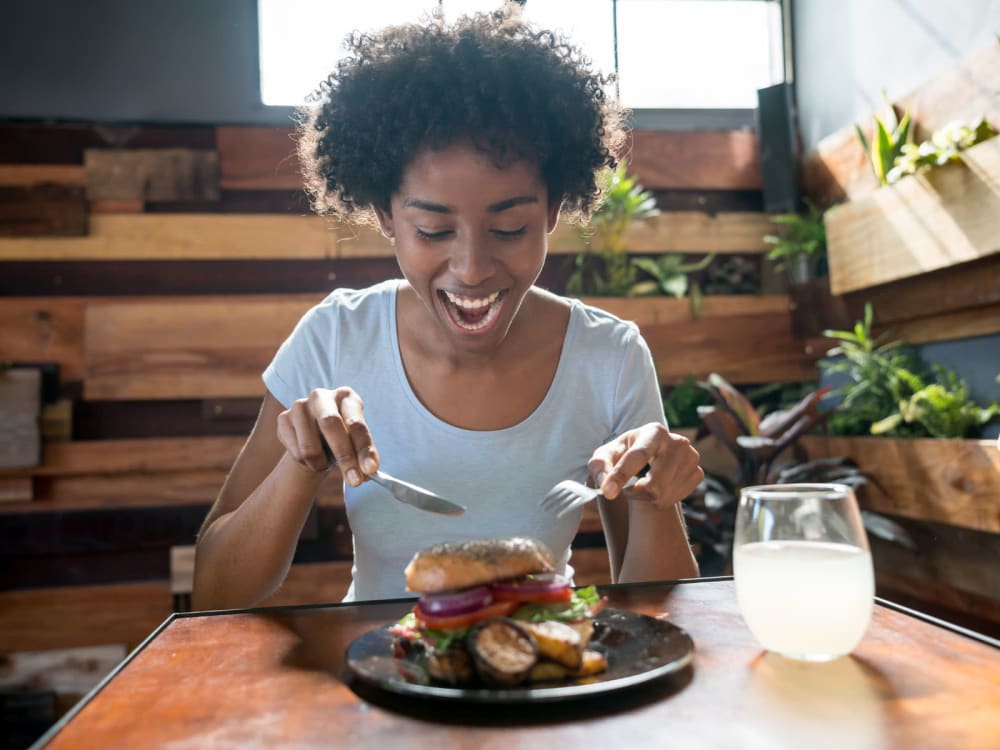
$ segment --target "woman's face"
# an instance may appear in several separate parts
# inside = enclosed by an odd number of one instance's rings
[[[541,271],[545,259],[548,233],[556,226],[559,206],[549,206],[547,191],[535,164],[519,160],[499,170],[489,157],[466,145],[453,145],[441,150],[422,150],[404,172],[399,191],[391,197],[390,213],[376,210],[383,231],[394,239],[400,270],[432,316],[436,326],[457,351],[474,352],[490,351],[504,340],[520,306]]]

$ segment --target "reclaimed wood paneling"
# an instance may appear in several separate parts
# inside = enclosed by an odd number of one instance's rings
[[[221,186],[225,189],[298,189],[303,187],[292,128],[222,126],[215,129],[219,153]]]
[[[211,469],[226,470],[231,466],[243,444],[243,437],[215,437],[159,438],[81,441],[49,444],[45,446],[41,465],[32,468],[0,470],[0,476],[74,476],[94,474],[148,473]]]
[[[0,239],[0,260],[89,260],[306,258],[321,259],[335,254],[336,232],[325,218],[282,215],[143,214],[98,214],[91,217],[91,236],[79,238]]]
[[[305,311],[323,297],[315,295],[277,295],[269,297],[251,296],[236,298],[188,298],[183,305],[172,302],[142,302],[89,304],[86,311],[84,396],[88,399],[151,399],[251,397],[265,393],[260,374]]]
[[[0,237],[82,237],[87,235],[89,230],[89,216],[83,188],[47,183],[22,187],[0,186]]]
[[[171,600],[168,581],[20,590],[0,592],[0,640],[4,652],[33,651],[122,643],[131,650],[171,614]]]
[[[0,164],[0,186],[9,186],[28,187],[48,183],[82,188],[85,184],[85,174],[82,166],[75,164]],[[4,131],[0,130],[0,136]]]
[[[630,151],[627,156],[631,171],[647,189],[693,189],[760,190],[762,183],[757,134],[749,131],[650,131],[638,130],[633,132]]]
[[[7,164],[83,165],[83,151],[88,148],[172,148],[215,149],[215,128],[211,126],[182,125],[184,126],[84,124],[0,123],[0,163]]]
[[[374,229],[350,227],[322,217],[279,214],[96,214],[91,217],[90,236],[75,239],[61,238],[0,239],[0,260],[52,260],[265,259],[394,258],[394,247]],[[709,213],[680,211],[665,212],[631,228],[626,234],[628,250],[638,253],[671,252],[708,253],[763,253],[769,249],[762,237],[774,230],[767,214],[756,212]],[[549,238],[549,252],[556,255],[574,254],[586,248],[577,228],[563,221]]]
[[[41,439],[38,420],[41,407],[41,371],[36,368],[0,369],[0,469],[36,466],[41,458]]]
[[[1000,253],[1000,139],[993,139],[962,152],[962,163],[951,163],[900,181],[894,185],[879,189],[867,197],[837,206],[826,213],[831,288],[836,295],[859,290]]]
[[[891,327],[894,337],[911,344],[919,344],[991,335],[1000,333],[1000,304],[994,304],[950,312],[893,323]],[[1000,267],[1000,257],[998,260],[997,266]]]
[[[806,436],[801,442],[811,459],[846,455],[856,461],[862,471],[876,480],[879,486],[866,486],[858,495],[862,505],[869,509],[910,518],[1000,533],[1000,453],[994,440],[946,440],[913,438]]]
[[[81,298],[23,298],[9,297],[0,299],[0,328],[3,332],[0,342],[0,360],[16,362],[54,362],[60,364],[60,378],[67,380],[83,379],[83,336],[85,299]]]
[[[92,201],[134,201],[157,202],[198,201],[215,202],[219,197],[219,158],[214,150],[175,149],[88,149],[83,153],[88,199]]]
[[[707,296],[698,319],[692,318],[689,300],[665,298],[587,298],[589,303],[637,323],[652,352],[662,384],[676,384],[692,373],[701,378],[715,371],[732,383],[741,384],[814,380],[819,376],[815,358],[793,334],[789,297],[785,295],[752,296]]]

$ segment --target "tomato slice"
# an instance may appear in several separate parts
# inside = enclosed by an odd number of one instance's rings
[[[493,592],[494,601],[525,603],[536,602],[540,603],[559,602],[565,602],[571,600],[573,592],[571,588],[568,586],[564,588],[546,591],[530,590],[531,589],[519,590],[515,588],[505,589],[496,588]]]
[[[414,607],[414,613],[421,626],[433,630],[448,630],[468,627],[480,621],[493,617],[501,617],[509,615],[517,608],[518,603],[514,601],[497,601],[483,608],[459,615],[447,616],[436,616],[425,613],[418,605]]]

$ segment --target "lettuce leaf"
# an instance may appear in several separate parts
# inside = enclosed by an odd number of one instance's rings
[[[591,616],[591,608],[599,603],[600,597],[594,585],[575,590],[570,601],[563,603],[533,603],[522,605],[510,616],[514,619],[529,622],[540,622],[549,620],[570,621],[579,620]]]

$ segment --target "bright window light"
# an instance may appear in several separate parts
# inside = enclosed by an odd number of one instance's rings
[[[564,33],[589,56],[598,70],[611,73],[615,68],[615,16],[617,12],[619,91],[622,104],[633,109],[754,109],[757,89],[783,81],[779,3],[757,0],[527,0],[523,15],[528,22]],[[343,40],[352,30],[373,31],[391,23],[418,22],[439,6],[448,20],[467,13],[494,10],[501,0],[366,0],[357,3],[326,0],[258,0],[261,94],[264,105],[293,106],[302,105],[343,56]]]
[[[783,60],[781,52],[780,7],[778,3],[751,0],[617,0],[617,16],[620,97],[625,106],[636,109],[754,109],[757,105],[757,90],[783,81]]]

